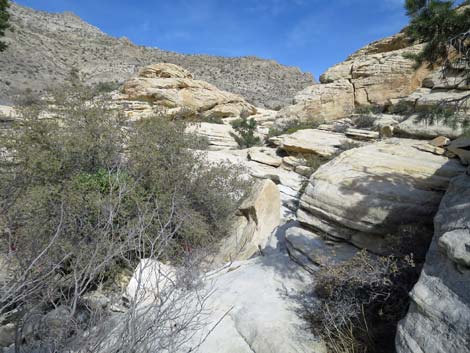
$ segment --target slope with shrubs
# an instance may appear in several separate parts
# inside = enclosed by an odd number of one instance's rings
[[[250,187],[250,183],[243,179],[237,168],[208,164],[204,154],[192,152],[204,148],[205,142],[186,132],[182,121],[171,122],[159,117],[144,120],[131,127],[127,126],[119,112],[107,108],[105,98],[98,96],[89,88],[75,84],[50,93],[47,99],[28,100],[28,105],[19,106],[20,117],[2,144],[6,146],[6,157],[1,160],[0,189],[1,258],[6,264],[10,279],[0,284],[0,322],[12,322],[17,328],[17,348],[26,351],[32,347],[62,352],[71,339],[102,323],[102,318],[91,309],[84,298],[92,290],[105,287],[112,288],[121,273],[134,269],[141,258],[149,258],[182,266],[195,254],[208,251],[227,233],[231,219]],[[62,324],[59,332],[48,325],[47,313],[60,307]],[[152,320],[163,317],[157,310]]]

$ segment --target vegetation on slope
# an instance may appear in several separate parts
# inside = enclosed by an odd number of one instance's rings
[[[92,352],[103,339],[103,335],[89,336],[91,327],[97,327],[104,322],[104,314],[95,310],[85,298],[91,290],[113,286],[124,271],[133,271],[140,259],[149,258],[181,266],[190,262],[184,287],[191,286],[196,277],[194,255],[207,250],[226,234],[232,217],[250,187],[236,168],[209,164],[203,153],[193,152],[203,146],[204,141],[186,133],[182,121],[170,121],[157,117],[141,121],[131,128],[127,126],[119,112],[109,109],[105,101],[94,95],[90,89],[76,85],[52,93],[47,99],[28,100],[28,105],[19,107],[21,116],[1,145],[6,147],[2,154],[0,180],[0,220],[1,236],[0,261],[5,260],[10,277],[6,282],[0,282],[0,321],[13,322],[18,329],[17,349],[27,352],[34,347],[41,351],[65,351],[73,337],[81,337],[80,344]],[[164,338],[155,336],[179,313],[167,312],[181,307],[177,298],[183,293],[175,289],[170,308],[162,309],[164,298],[155,301],[154,307],[147,312],[152,323],[149,328],[118,335],[127,338],[115,351],[136,351],[137,345],[162,344]],[[128,326],[144,325],[146,321],[135,312],[129,311],[124,321]],[[51,311],[60,310],[60,327],[52,326],[46,319]],[[178,326],[167,330],[168,339],[175,340],[182,329]]]
[[[7,12],[9,5],[10,5],[8,0],[0,0],[0,37],[3,37],[5,33],[5,30],[9,28],[9,16],[10,18],[8,11]],[[0,52],[6,49],[6,44],[2,41],[0,41]]]

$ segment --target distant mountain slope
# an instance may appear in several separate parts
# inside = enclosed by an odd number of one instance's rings
[[[72,68],[77,68],[87,82],[100,82],[123,81],[133,75],[142,66],[159,62],[170,62],[186,68],[198,78],[214,84],[222,89],[242,95],[252,103],[272,108],[289,104],[296,92],[312,84],[314,80],[311,74],[302,72],[297,68],[284,66],[270,60],[265,60],[254,57],[228,58],[204,55],[185,55],[153,48],[135,45],[125,38],[115,38],[107,35],[95,27],[86,23],[72,13],[53,14],[34,10],[13,3],[10,10],[12,16],[11,21],[14,30],[7,33],[8,50],[0,54],[0,101],[6,101],[19,89],[41,89],[53,82],[61,81],[70,74]]]

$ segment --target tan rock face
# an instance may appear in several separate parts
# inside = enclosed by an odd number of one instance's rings
[[[220,90],[214,86],[206,82],[198,80],[193,80],[191,74],[186,70],[175,65],[169,64],[157,64],[146,67],[142,69],[138,76],[127,81],[122,88],[122,96],[118,98],[127,101],[146,101],[159,108],[166,113],[169,109],[184,108],[193,114],[201,114],[207,118],[218,118],[248,116],[252,115],[256,113],[256,108],[247,102],[240,96]]]
[[[294,101],[295,104],[282,109],[278,114],[278,119],[297,119],[302,121],[315,120],[333,120],[349,115],[354,109],[354,92],[353,87],[348,80],[339,80],[328,84],[310,86],[297,94]]]
[[[280,193],[276,185],[271,180],[262,180],[255,185],[253,193],[241,206],[233,226],[233,234],[228,238],[223,241],[217,261],[225,262],[249,259],[256,254],[267,245],[269,238],[273,232],[280,223],[280,207],[281,209]]]
[[[192,79],[193,77],[191,73],[185,69],[173,64],[165,63],[157,63],[159,64],[150,65],[142,69],[139,74],[139,77],[150,78],[187,78]]]
[[[336,154],[344,144],[352,143],[352,140],[348,139],[344,134],[321,130],[311,129],[304,129],[306,130],[301,130],[289,135],[283,135],[271,138],[270,141],[288,153],[298,154],[296,153],[315,154],[324,157],[330,157]]]
[[[203,137],[207,138],[211,150],[235,149],[239,147],[233,136],[235,132],[231,125],[208,123],[203,122],[199,123],[192,124],[187,127],[187,132],[196,134]]]
[[[411,45],[411,42],[404,32],[401,32],[396,34],[377,41],[373,42],[362,48],[357,51],[347,58],[348,60],[352,60],[362,56],[374,54],[383,53],[394,51],[407,48]]]
[[[332,161],[322,166],[314,173],[306,190],[301,199],[298,217],[303,224],[330,237],[344,239],[362,248],[366,248],[379,253],[386,251],[390,245],[390,237],[400,234],[400,225],[418,225],[431,228],[433,215],[436,211],[450,178],[464,172],[464,167],[457,161],[420,150],[415,147],[421,141],[392,139],[344,152]],[[415,239],[418,243],[424,239]]]
[[[360,51],[345,61],[329,69],[321,76],[320,81],[323,83],[329,83],[345,79],[350,81],[354,88],[354,97],[356,105],[368,105],[373,104],[382,105],[389,104],[391,99],[405,97],[421,86],[422,81],[429,73],[427,69],[423,68],[415,70],[414,65],[414,60],[405,58],[404,54],[416,54],[422,49],[422,45],[415,45],[408,48],[401,49],[373,54],[368,54],[367,50],[362,51],[362,56]]]

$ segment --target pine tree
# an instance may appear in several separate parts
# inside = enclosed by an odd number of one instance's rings
[[[5,30],[9,28],[10,26],[8,22],[10,16],[8,12],[8,8],[10,5],[8,0],[0,0],[0,37],[3,37],[5,34]],[[6,45],[3,41],[0,41],[0,51],[1,51],[5,50],[7,46]]]
[[[422,52],[416,58],[419,64],[426,62],[431,65],[436,64],[440,64],[447,58],[449,42],[455,37],[470,30],[470,9],[462,10],[456,10],[454,1],[424,0],[405,0],[405,7],[410,18],[410,23],[406,30],[408,35],[414,40],[427,43]]]

